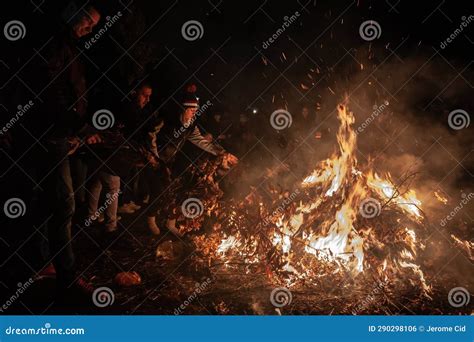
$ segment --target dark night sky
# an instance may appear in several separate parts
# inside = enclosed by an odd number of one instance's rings
[[[250,113],[250,108],[259,108],[259,126],[274,109],[284,106],[296,114],[304,104],[314,107],[318,103],[320,117],[328,117],[328,124],[337,125],[337,120],[331,113],[346,93],[350,93],[358,104],[354,108],[361,121],[371,111],[372,105],[389,99],[398,119],[409,118],[414,128],[437,124],[447,129],[446,119],[451,109],[459,107],[472,111],[472,52],[472,24],[445,49],[440,49],[440,43],[450,35],[470,11],[466,2],[458,1],[363,1],[217,1],[105,1],[93,1],[103,14],[100,28],[106,17],[122,11],[123,17],[91,49],[85,49],[90,84],[95,84],[89,91],[89,105],[92,110],[111,102],[119,103],[133,87],[126,78],[148,76],[156,86],[154,106],[164,112],[179,101],[179,92],[186,83],[194,82],[198,85],[200,98],[214,102],[213,112],[223,110],[235,121],[243,111]],[[46,1],[36,10],[30,1],[16,1],[7,6],[2,15],[2,22],[13,19],[22,20],[27,28],[26,38],[17,42],[2,41],[2,58],[11,67],[1,69],[1,79],[9,79],[34,53],[55,31],[63,1]],[[381,25],[381,37],[371,42],[364,41],[359,34],[359,27],[365,20],[375,20]],[[191,42],[181,36],[181,25],[190,20],[199,20],[204,30],[202,38]],[[261,45],[283,24],[285,16],[290,16],[297,11],[302,15],[266,50]],[[9,94],[19,87],[28,92],[18,80],[13,80],[2,92],[2,103],[8,107]],[[24,68],[19,74],[26,84],[35,76],[35,69]],[[471,142],[466,131],[446,133],[457,134],[467,140],[456,141],[455,145],[469,146]],[[386,123],[395,133],[398,122],[390,122]]]
[[[315,99],[328,86],[335,86],[335,80],[354,76],[359,70],[351,58],[344,58],[336,71],[327,69],[352,49],[355,56],[369,68],[385,59],[399,44],[404,42],[396,51],[397,58],[404,59],[430,54],[433,46],[439,49],[439,43],[453,31],[461,16],[469,13],[465,2],[445,4],[437,10],[438,3],[430,1],[419,2],[407,1],[286,1],[163,1],[96,1],[97,8],[101,8],[105,18],[121,9],[124,15],[113,29],[112,35],[121,47],[107,36],[86,52],[102,70],[107,70],[123,52],[139,37],[143,37],[117,65],[128,65],[124,68],[149,68],[163,99],[187,79],[201,84],[202,95],[218,94],[216,99],[237,111],[253,103],[268,104],[274,94],[282,91],[286,100],[291,102],[293,83],[297,88],[305,80],[308,70],[319,66],[326,79],[305,96],[309,99]],[[46,18],[57,18],[55,1],[44,1],[37,11],[29,1],[16,1],[2,15],[5,21],[11,18],[23,20],[28,29],[27,39],[21,42],[25,52],[18,54],[19,45],[3,41],[7,46],[7,53],[12,52],[24,62],[31,54],[31,45],[40,47],[50,34]],[[462,64],[471,58],[466,52],[470,44],[462,36],[443,51],[443,55],[454,63]],[[371,44],[362,40],[358,31],[360,23],[369,19],[378,21],[382,28],[382,36]],[[188,20],[197,20],[202,23],[204,30],[203,38],[193,42],[185,41],[181,35],[181,25]],[[269,38],[284,21],[284,17],[293,14],[296,10],[302,14],[269,49],[262,49],[262,42]],[[140,48],[145,45],[151,46],[150,58],[142,58]],[[124,77],[113,67],[107,74],[115,80]],[[373,53],[372,60],[367,60],[369,46]],[[262,54],[268,58],[269,63],[265,66],[262,61]],[[273,82],[274,83],[259,100],[259,95]],[[123,31],[128,32],[128,40],[120,36]],[[91,77],[101,77],[99,71]],[[282,59],[283,52],[288,60]],[[124,10],[124,4],[130,6]]]

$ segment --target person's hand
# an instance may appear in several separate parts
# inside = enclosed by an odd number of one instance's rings
[[[158,160],[155,156],[151,154],[147,154],[147,160],[150,166],[154,169],[158,169],[160,165],[159,161]]]
[[[164,173],[169,183],[170,181],[171,183],[171,171],[169,167],[165,166],[164,167]]]
[[[225,151],[223,151],[219,154],[220,160],[220,167],[222,167],[224,169],[230,169],[230,167],[236,165],[238,162],[238,158],[232,154]]]
[[[74,154],[81,145],[81,142],[79,138],[77,137],[68,138],[69,149],[68,154],[69,155],[70,155]]]
[[[88,136],[85,140],[86,144],[90,145],[95,144],[101,143],[102,141],[102,139],[99,134],[95,134]]]
[[[203,136],[206,141],[211,142],[213,141],[213,135],[209,133],[207,134],[206,134]]]

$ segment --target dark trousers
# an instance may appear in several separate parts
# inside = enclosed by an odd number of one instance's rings
[[[148,187],[149,201],[145,208],[145,212],[148,217],[156,216],[158,210],[162,205],[163,201],[166,197],[164,193],[169,183],[168,177],[162,168],[156,169],[146,166],[143,171],[143,175],[142,179],[146,180]]]
[[[139,186],[141,180],[140,175],[141,177],[141,169],[135,166],[133,166],[125,176],[124,178],[121,178],[121,186],[123,193],[121,200],[123,200],[123,203],[128,203],[132,201],[138,203],[143,199],[144,195]]]
[[[49,257],[52,261],[56,269],[58,285],[64,287],[71,285],[74,280],[75,274],[75,265],[73,249],[71,243],[71,233],[72,219],[75,209],[75,204],[69,159],[67,155],[68,144],[64,143],[46,144],[48,151],[43,154],[44,160],[39,160],[40,168],[40,185],[42,189],[40,202],[41,208],[41,223],[46,222],[48,241],[49,239]]]
[[[87,178],[88,167],[84,156],[78,155],[77,156],[73,155],[70,159],[72,179],[73,179],[73,184],[75,191],[75,199],[78,205],[85,203],[86,199],[86,194],[85,181]]]

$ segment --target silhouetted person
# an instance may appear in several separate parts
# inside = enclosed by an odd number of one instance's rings
[[[37,156],[38,182],[42,190],[40,196],[41,216],[37,225],[47,224],[47,234],[49,242],[49,258],[53,263],[56,274],[58,293],[59,298],[71,298],[77,289],[88,293],[93,289],[76,274],[73,248],[71,244],[71,223],[75,210],[74,192],[72,183],[69,158],[72,149],[79,144],[78,133],[85,124],[86,116],[86,83],[84,73],[84,66],[81,61],[80,52],[76,46],[78,39],[90,33],[100,19],[100,15],[96,9],[89,6],[79,11],[45,48],[42,54],[45,60],[46,66],[44,70],[45,88],[42,98],[44,102],[35,117],[35,128],[38,132],[37,136],[42,136],[41,141],[47,152],[41,149]],[[91,136],[85,139],[86,143],[96,143],[99,137]],[[51,265],[47,268],[52,269]]]

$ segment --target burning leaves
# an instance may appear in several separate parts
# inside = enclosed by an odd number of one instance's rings
[[[474,261],[474,242],[463,240],[460,239],[453,234],[451,234],[451,238],[452,238],[456,246],[458,246],[473,263]]]
[[[401,281],[408,278],[408,283],[421,289],[422,294],[429,295],[431,290],[417,261],[418,251],[425,246],[417,240],[416,230],[422,229],[423,219],[421,204],[414,191],[408,188],[406,180],[395,187],[388,174],[386,178],[379,177],[369,166],[359,168],[356,156],[357,136],[352,126],[356,120],[345,104],[338,107],[339,129],[337,133],[338,151],[318,165],[314,171],[302,181],[300,197],[272,216],[272,204],[254,189],[242,202],[227,201],[218,203],[208,217],[215,222],[213,232],[204,240],[198,237],[193,239],[199,252],[212,263],[217,262],[228,267],[244,267],[246,274],[263,268],[271,281],[289,287],[308,282],[315,284],[326,277],[341,280],[350,273],[354,279],[371,278],[386,279],[392,277]],[[377,204],[374,215],[360,215],[359,208],[370,199]],[[271,214],[272,220],[265,220]]]

